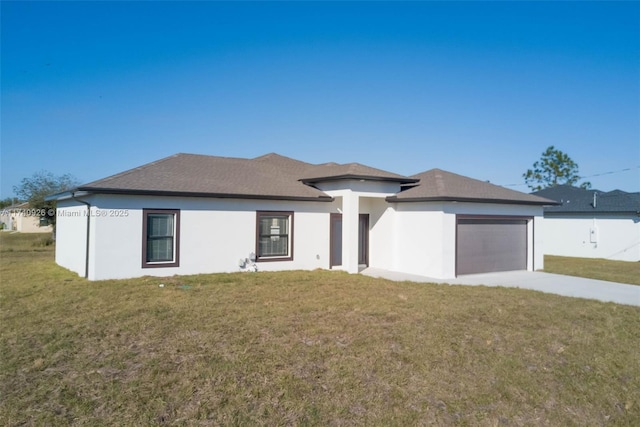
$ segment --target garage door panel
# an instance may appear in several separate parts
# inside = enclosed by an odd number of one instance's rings
[[[469,274],[500,271],[525,270],[527,266],[527,220],[473,219],[458,219],[457,274]]]

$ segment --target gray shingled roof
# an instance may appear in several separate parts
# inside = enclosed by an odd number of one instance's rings
[[[333,200],[330,196],[314,187],[313,183],[326,180],[347,179],[362,179],[395,182],[403,185],[403,191],[394,196],[388,197],[388,201],[408,202],[413,201],[463,201],[487,203],[552,204],[553,201],[507,189],[494,185],[437,169],[408,177],[356,163],[343,164],[329,163],[314,165],[272,153],[252,159],[234,158],[189,154],[178,154],[99,180],[80,186],[74,190],[95,193],[242,198],[324,201]],[[52,200],[62,195],[51,195]]]
[[[567,185],[560,185],[531,193],[533,194],[555,200],[561,204],[557,206],[550,206],[545,208],[545,213],[631,213],[635,214],[640,212],[640,192],[631,193],[618,190],[614,190],[610,192],[605,192],[593,189],[589,190]],[[594,193],[595,195],[595,207],[594,204]]]
[[[190,154],[178,154],[96,181],[80,186],[77,190],[98,193],[178,195],[255,198],[270,198],[290,200],[316,200],[323,201],[332,200],[330,196],[308,184],[322,180],[351,178],[383,180],[405,183],[416,180],[396,174],[354,163],[342,165],[334,163],[315,165],[272,153],[252,159],[233,158]]]
[[[275,154],[270,154],[254,159],[233,158],[188,154],[178,154],[81,186],[77,190],[91,192],[114,193],[205,196],[228,197],[318,200],[332,200],[324,192],[304,184],[298,180],[301,174],[309,168],[309,164]]]
[[[433,169],[411,176],[419,180],[419,185],[409,186],[403,191],[394,196],[388,197],[387,201],[398,202],[429,201],[460,201],[490,203],[505,203],[520,204],[543,205],[556,203],[551,200],[508,189],[486,182],[474,179],[439,169]]]

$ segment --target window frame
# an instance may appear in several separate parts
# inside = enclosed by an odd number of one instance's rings
[[[142,252],[142,268],[156,268],[179,267],[180,253],[180,209],[143,209]],[[173,215],[174,219],[173,246],[173,261],[161,261],[151,262],[147,261],[148,241],[148,216],[151,214],[160,214]]]
[[[294,211],[256,211],[256,239],[255,246],[256,262],[290,261],[293,261],[294,247]],[[260,222],[263,217],[288,217],[288,231],[287,235],[288,243],[288,255],[284,256],[260,256]]]

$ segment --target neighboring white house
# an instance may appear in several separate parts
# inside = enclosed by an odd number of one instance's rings
[[[545,227],[545,253],[551,255],[630,261],[640,261],[640,193],[630,193],[618,190],[607,192],[583,189],[565,185],[561,185],[535,192],[532,194],[557,201],[560,205],[544,207]]]
[[[4,208],[0,210],[0,221],[3,225],[3,230],[8,230],[26,233],[49,233],[53,231],[53,227],[49,225],[46,216],[40,216],[42,209],[34,209],[30,208],[28,202],[25,202]]]
[[[543,250],[540,229],[544,205],[552,201],[436,169],[408,177],[357,164],[311,164],[274,154],[248,159],[179,154],[49,197],[57,202],[56,263],[93,280],[145,276],[164,276],[237,271],[245,270],[340,269],[354,274],[367,266],[445,279],[461,274],[494,271],[543,269]]]

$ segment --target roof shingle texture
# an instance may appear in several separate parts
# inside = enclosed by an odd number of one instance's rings
[[[309,184],[325,180],[348,179],[365,179],[389,181],[404,185],[404,190],[388,199],[389,201],[448,200],[479,202],[539,204],[554,203],[550,200],[515,191],[438,169],[434,169],[409,177],[404,176],[356,163],[343,164],[329,163],[314,165],[272,153],[253,159],[234,158],[189,154],[178,154],[99,180],[77,187],[80,191],[115,193],[181,195],[192,195],[218,197],[267,198],[291,200],[331,200],[330,196]]]
[[[148,192],[223,195],[239,195],[259,197],[305,198],[329,198],[324,192],[299,182],[299,178],[311,165],[300,161],[274,154],[270,154],[254,159],[233,158],[188,154],[177,154],[109,177],[80,186],[79,190],[93,191],[98,190],[113,190],[131,192]]]
[[[269,197],[291,199],[331,199],[327,194],[302,182],[313,182],[323,179],[341,179],[353,177],[388,180],[400,182],[414,182],[410,178],[355,163],[342,165],[334,163],[315,165],[271,153],[254,159],[233,158],[190,154],[178,154],[96,181],[83,185],[78,189],[88,191],[141,192],[176,193],[227,196]]]
[[[631,213],[635,214],[640,212],[640,192],[631,193],[618,190],[607,192],[596,190],[589,190],[567,185],[560,185],[534,192],[532,194],[555,200],[561,204],[557,206],[550,206],[545,208],[545,212],[553,213],[557,212],[574,213]],[[595,195],[595,207],[594,204],[594,193]]]
[[[474,179],[439,169],[433,169],[411,176],[419,180],[419,185],[411,187],[387,199],[391,201],[459,201],[482,202],[532,204],[542,205],[555,202],[544,198],[512,190],[483,181]]]

